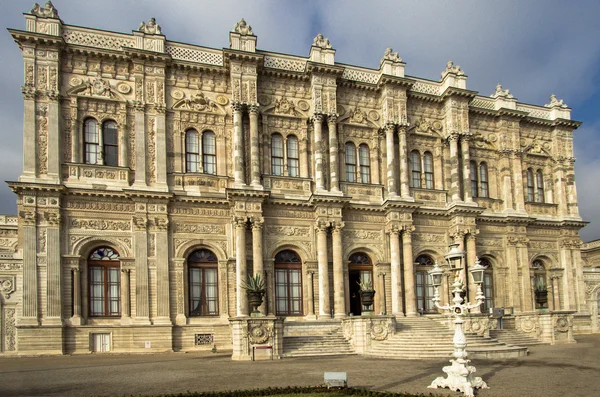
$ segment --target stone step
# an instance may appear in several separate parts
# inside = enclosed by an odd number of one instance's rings
[[[525,346],[542,345],[548,343],[542,342],[534,337],[528,335],[519,331],[515,330],[490,330],[490,335],[500,340],[505,343],[513,345]]]

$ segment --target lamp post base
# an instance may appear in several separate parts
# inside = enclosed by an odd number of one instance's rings
[[[448,376],[447,378],[441,377],[436,378],[428,388],[448,388],[451,390],[463,392],[466,397],[474,397],[474,389],[479,388],[484,389],[488,388],[487,384],[483,381],[481,377],[475,377],[471,375],[476,371],[475,366],[469,366],[469,360],[459,358],[454,360],[449,360],[453,364],[450,366],[445,366],[443,370]]]

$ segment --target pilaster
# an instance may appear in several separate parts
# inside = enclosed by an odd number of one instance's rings
[[[344,226],[344,222],[340,221],[334,223],[332,229],[333,266],[334,300],[334,316],[337,318],[346,317],[345,296],[345,290],[343,269],[342,236],[342,230]]]
[[[147,228],[148,222],[146,210],[146,203],[138,202],[136,205],[136,212],[132,219],[134,231],[135,274],[136,308],[134,323],[150,325],[149,279],[148,258],[148,245]]]
[[[327,116],[327,120],[329,132],[329,141],[330,169],[330,191],[333,193],[341,193],[339,187],[339,168],[338,157],[339,149],[338,145],[337,126],[337,115],[332,114]]]
[[[258,122],[258,114],[259,110],[258,105],[254,104],[248,105],[248,109],[250,124],[250,140],[251,150],[250,155],[251,159],[250,163],[251,173],[251,187],[262,189],[260,178],[260,166],[259,145]]]
[[[408,158],[407,131],[408,123],[403,123],[398,126],[399,142],[399,150],[400,158],[399,156],[400,172],[400,194],[403,199],[408,199],[413,200],[410,196],[409,187],[409,175]]]
[[[313,151],[314,165],[314,172],[316,188],[316,192],[322,192],[325,190],[323,170],[324,169],[323,158],[323,146],[324,148],[322,129],[323,115],[319,114],[315,114],[312,118],[314,129]]]
[[[38,300],[38,285],[37,262],[37,215],[35,205],[36,198],[27,196],[22,198],[25,204],[29,202],[34,206],[30,207],[24,207],[19,214],[21,225],[21,233],[23,241],[23,276],[22,315],[18,322],[19,325],[39,325]]]
[[[263,232],[264,220],[260,217],[255,217],[251,219],[252,223],[252,240],[253,262],[253,268],[255,276],[259,275],[261,279],[265,280],[265,273],[263,263]],[[259,309],[260,313],[263,315],[267,314],[267,309],[264,300]]]
[[[156,262],[156,298],[157,318],[152,322],[155,324],[171,324],[170,315],[170,293],[169,270],[169,222],[166,213],[158,216],[153,220],[153,229],[155,230]]]
[[[319,317],[331,317],[330,300],[329,278],[328,265],[327,238],[327,231],[329,227],[329,222],[321,221],[317,221],[315,228],[317,235],[317,248],[318,270],[319,292]]]
[[[46,249],[47,255],[46,278],[46,312],[44,318],[43,325],[62,325],[62,279],[61,274],[62,270],[61,261],[61,249],[60,228],[61,216],[57,209],[44,212],[44,219],[46,223]]]
[[[401,295],[402,285],[401,279],[400,240],[400,228],[396,225],[391,225],[387,227],[390,240],[391,276],[391,289],[392,315],[403,315],[402,299]]]
[[[234,133],[233,134],[233,148],[232,155],[234,181],[234,187],[240,188],[245,186],[244,165],[244,155],[243,136],[242,115],[243,105],[239,102],[232,102],[233,122]]]
[[[246,236],[247,218],[243,217],[234,217],[235,239],[236,274],[236,317],[248,316],[248,299],[243,286],[247,279],[246,246]]]
[[[407,226],[402,232],[403,255],[405,290],[405,294],[406,316],[416,316],[417,314],[416,306],[415,285],[414,262],[412,248],[412,231],[414,230],[414,226]]]
[[[386,155],[387,182],[388,198],[395,198],[398,194],[396,183],[395,153],[394,139],[394,135],[395,125],[391,123],[385,124],[386,145],[386,149],[387,157]]]

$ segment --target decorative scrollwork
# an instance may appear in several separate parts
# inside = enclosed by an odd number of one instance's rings
[[[270,328],[265,324],[249,324],[248,331],[248,337],[251,344],[264,344],[269,340],[270,336]]]

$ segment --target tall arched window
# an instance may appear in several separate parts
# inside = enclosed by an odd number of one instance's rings
[[[116,122],[112,120],[104,121],[102,128],[103,140],[103,164],[110,166],[118,166],[118,127]]]
[[[290,316],[303,314],[302,303],[302,266],[301,259],[296,252],[289,250],[284,250],[276,254],[274,262],[275,272],[275,292],[276,314]]]
[[[435,311],[432,301],[434,294],[434,288],[431,282],[430,276],[428,275],[428,271],[432,269],[434,265],[434,261],[431,256],[423,254],[418,256],[415,261],[415,278],[416,298],[417,310],[422,313],[433,312]]]
[[[84,121],[84,137],[85,159],[85,164],[98,164],[99,162],[100,147],[98,127],[98,123],[94,118],[89,118]]]
[[[528,202],[533,202],[534,200],[534,176],[533,172],[531,168],[529,168],[526,173],[527,199]]]
[[[349,258],[348,271],[350,294],[350,311],[355,315],[361,315],[363,311],[368,309],[366,306],[362,305],[360,294],[360,283],[367,284],[371,284],[371,287],[374,287],[373,282],[373,268],[371,260],[367,254],[360,252],[352,254]],[[371,310],[375,309],[373,306]]]
[[[287,169],[289,177],[296,177],[300,174],[298,173],[299,167],[299,156],[298,141],[297,136],[291,135],[287,137]]]
[[[191,129],[186,132],[185,136],[186,146],[186,172],[199,172],[199,141],[198,134],[196,130]]]
[[[369,149],[366,144],[361,144],[359,147],[359,159],[360,169],[361,183],[370,183],[370,168]]]
[[[470,172],[471,192],[471,196],[474,197],[478,197],[478,172],[477,165],[475,161],[470,161]]]
[[[485,268],[483,279],[482,288],[485,299],[482,310],[483,313],[489,313],[490,309],[494,308],[494,300],[493,277],[493,269],[490,260],[487,258],[480,258],[480,265]]]
[[[548,290],[547,276],[546,269],[544,264],[541,260],[537,259],[532,262],[531,267],[533,271],[533,283],[534,293],[536,297],[536,308],[547,308],[548,306],[547,298]],[[539,299],[545,295],[546,299],[546,303],[543,299]]]
[[[92,317],[115,317],[120,316],[121,311],[120,282],[120,267],[119,254],[111,248],[107,247],[101,247],[92,252],[88,258],[89,282],[89,315]]]
[[[482,162],[479,167],[479,177],[481,196],[486,198],[489,197],[488,171],[487,163],[483,162]]]
[[[346,181],[351,182],[356,182],[356,149],[354,144],[349,142],[350,143],[346,143],[345,148],[346,177]]]
[[[433,159],[433,155],[428,151],[424,153],[424,159],[423,157],[424,165],[425,187],[427,189],[434,189],[434,182]]]
[[[214,132],[210,131],[204,131],[202,137],[202,145],[203,163],[203,167],[204,173],[216,175],[217,171],[216,166],[216,137]]]
[[[411,168],[411,175],[412,187],[417,188],[421,188],[421,164],[420,153],[415,150],[411,152],[410,162]]]
[[[536,175],[536,185],[537,189],[536,202],[543,203],[545,202],[544,185],[543,175],[542,170],[537,170]]]
[[[279,176],[283,175],[283,166],[284,162],[283,155],[283,139],[281,135],[277,134],[273,134],[271,140],[271,164],[272,168],[271,173],[273,175]]]
[[[204,249],[200,249],[191,253],[187,260],[188,268],[189,292],[189,316],[215,316],[219,314],[218,305],[218,261],[216,256],[210,250]]]

